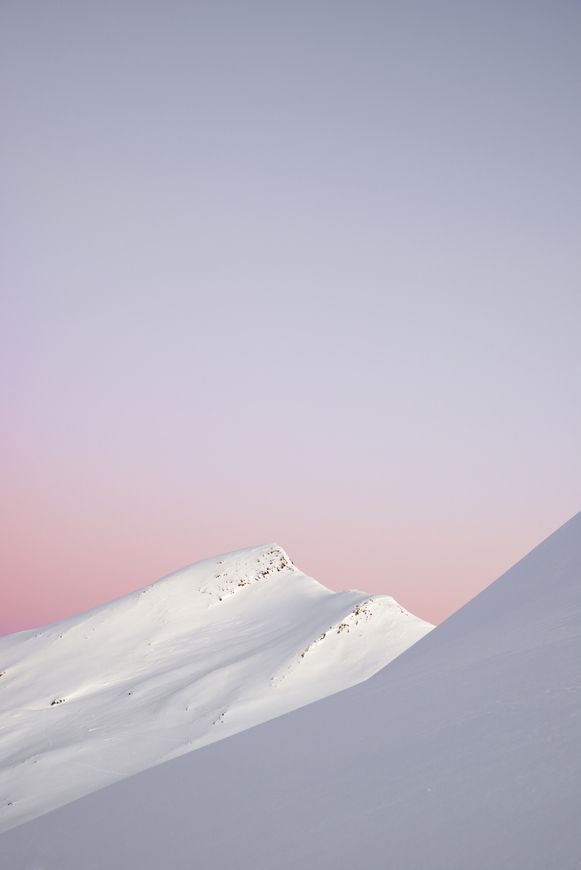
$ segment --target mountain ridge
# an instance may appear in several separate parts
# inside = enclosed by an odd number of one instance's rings
[[[360,591],[333,592],[299,570],[280,546],[271,544],[234,551],[189,565],[145,587],[47,627],[0,638],[0,831],[121,778],[224,737],[365,679],[426,633],[432,626],[407,612],[388,596],[372,596]]]

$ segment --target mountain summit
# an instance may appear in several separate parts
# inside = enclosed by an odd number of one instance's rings
[[[40,630],[23,632],[0,638],[0,830],[12,827],[91,791],[365,680],[429,631],[432,626],[405,611],[391,597],[354,591],[334,593],[297,569],[281,547],[272,544],[229,553],[191,565],[143,589]]]

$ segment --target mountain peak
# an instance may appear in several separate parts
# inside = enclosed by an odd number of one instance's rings
[[[0,795],[7,796],[3,806],[0,800],[0,831],[118,779],[227,736],[362,681],[376,672],[431,629],[430,625],[404,612],[385,596],[371,596],[359,591],[334,592],[299,571],[281,546],[271,543],[219,555],[184,568],[144,588],[46,628],[0,639],[0,667],[4,713],[0,714]]]
[[[250,548],[223,555],[216,560],[216,571],[210,583],[206,584],[201,591],[217,595],[220,601],[226,596],[234,594],[240,589],[265,580],[286,571],[296,571],[295,567],[284,550],[278,544],[269,544]]]

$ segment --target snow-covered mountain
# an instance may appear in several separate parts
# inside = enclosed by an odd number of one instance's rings
[[[429,631],[432,626],[410,614],[388,596],[370,596],[358,591],[332,592],[298,570],[279,546],[269,545],[228,554],[195,564],[132,594],[41,630],[23,632],[0,639],[0,830],[4,830],[101,787],[365,680]]]
[[[581,517],[580,513],[489,588],[374,677],[358,686],[108,787],[0,836],[1,870],[138,870],[238,867],[242,870],[324,870],[363,867],[367,870],[578,870],[581,862]]]

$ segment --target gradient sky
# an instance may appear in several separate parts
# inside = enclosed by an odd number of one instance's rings
[[[0,11],[2,150],[2,477],[0,633],[45,623],[141,586],[198,558],[256,543],[278,541],[302,569],[332,587],[388,592],[421,616],[439,622],[581,507],[581,88],[581,4],[574,2],[446,2],[150,0],[3,0]]]

